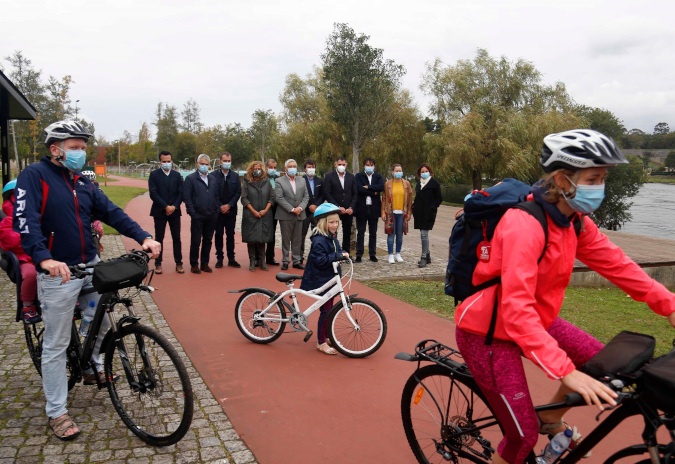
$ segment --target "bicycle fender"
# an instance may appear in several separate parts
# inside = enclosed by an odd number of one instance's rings
[[[228,293],[243,293],[247,291],[261,291],[273,293],[275,293],[267,289],[256,287],[247,287],[247,288],[231,290],[228,290]]]
[[[420,361],[420,357],[416,355],[411,354],[404,352],[398,352],[394,357],[395,359],[400,360],[412,362]]]
[[[132,316],[124,315],[118,322],[118,329],[122,328],[123,326],[135,324],[139,322],[141,318]],[[105,354],[108,344],[112,342],[113,332],[110,328],[104,337],[99,350],[99,354]]]

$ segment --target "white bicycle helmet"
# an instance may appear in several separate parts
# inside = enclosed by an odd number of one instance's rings
[[[577,129],[548,135],[544,139],[544,143],[541,153],[540,163],[544,171],[548,173],[560,169],[568,169],[577,170],[592,167],[606,167],[628,163],[625,157],[612,139],[597,131],[582,129]]]
[[[83,139],[86,143],[92,135],[87,128],[78,122],[65,120],[55,122],[45,128],[45,139],[44,143],[48,149],[53,143],[73,138]]]
[[[87,177],[93,182],[95,182],[97,177],[94,171],[90,170],[86,170],[81,172],[82,175]]]

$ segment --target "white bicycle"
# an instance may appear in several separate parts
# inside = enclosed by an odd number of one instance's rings
[[[271,343],[281,336],[288,323],[295,332],[305,332],[304,342],[308,342],[314,332],[308,328],[308,317],[333,297],[340,295],[339,299],[329,312],[328,319],[328,337],[333,347],[343,355],[353,358],[363,358],[376,352],[384,342],[387,330],[387,323],[383,311],[373,302],[353,295],[346,295],[338,270],[339,262],[333,262],[335,276],[320,288],[309,291],[294,288],[294,281],[303,277],[301,275],[278,273],[275,279],[286,284],[288,289],[280,294],[264,288],[246,288],[238,290],[230,290],[230,293],[243,293],[237,302],[235,308],[235,318],[237,326],[243,335],[253,342],[261,344]],[[296,294],[307,296],[315,300],[307,309],[301,312]],[[342,261],[350,263],[349,278],[346,287],[350,286],[353,275],[353,264],[348,258]],[[291,303],[286,300],[289,296]]]

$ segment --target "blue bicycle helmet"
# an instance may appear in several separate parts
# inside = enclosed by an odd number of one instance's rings
[[[331,203],[325,203],[322,204],[317,207],[314,213],[314,219],[318,220],[319,219],[327,216],[331,214],[338,214],[340,210],[339,207]]]
[[[4,194],[9,191],[12,190],[14,190],[16,186],[16,179],[13,179],[5,184],[2,190],[2,194]]]

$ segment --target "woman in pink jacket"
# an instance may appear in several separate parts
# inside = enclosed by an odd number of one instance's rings
[[[506,430],[492,463],[521,463],[536,444],[539,433],[553,435],[570,427],[562,420],[563,410],[535,413],[524,372],[521,356],[525,356],[542,369],[550,378],[560,380],[561,384],[552,401],[562,401],[565,394],[574,391],[580,393],[588,403],[601,407],[602,400],[614,405],[615,393],[578,369],[602,348],[601,342],[558,316],[576,258],[623,290],[635,300],[645,303],[656,313],[667,317],[675,328],[675,295],[650,277],[603,234],[587,215],[596,210],[604,197],[604,185],[609,167],[628,162],[612,140],[600,133],[590,130],[573,130],[544,137],[541,161],[545,174],[528,199],[541,204],[547,214],[548,240],[546,245],[543,229],[535,217],[520,209],[510,209],[497,226],[491,245],[490,260],[477,265],[473,278],[474,286],[500,276],[501,283],[480,291],[466,299],[456,310],[457,344],[470,370]],[[484,344],[496,297],[498,302],[497,321],[492,345]],[[547,248],[542,261],[537,262],[545,244]],[[580,221],[576,235],[574,221]]]

